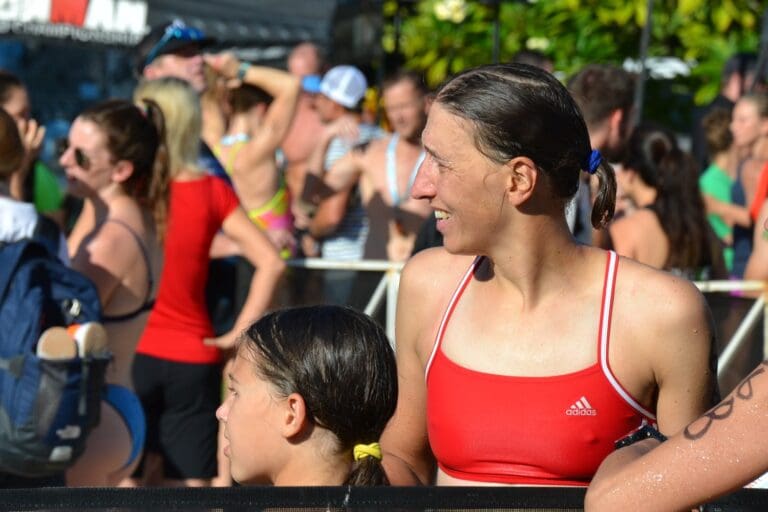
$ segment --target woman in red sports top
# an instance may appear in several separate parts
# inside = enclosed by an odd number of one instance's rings
[[[581,170],[597,174],[600,184],[591,221],[599,227],[612,217],[615,195],[614,170],[591,148],[587,127],[567,90],[550,74],[526,65],[495,65],[468,70],[449,81],[438,92],[422,137],[427,155],[413,187],[412,196],[430,201],[445,247],[421,252],[407,263],[401,281],[396,332],[399,387],[398,408],[382,438],[385,468],[393,485],[413,484],[464,485],[493,484],[532,485],[587,485],[603,458],[614,450],[614,442],[644,423],[656,423],[664,434],[674,434],[709,407],[715,394],[710,317],[702,296],[691,283],[596,248],[579,245],[568,230],[564,206],[576,191]]]

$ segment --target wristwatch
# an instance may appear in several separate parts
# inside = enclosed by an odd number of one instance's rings
[[[626,436],[620,439],[615,442],[615,449],[619,449],[633,444],[640,441],[651,438],[656,439],[660,442],[666,441],[667,437],[660,433],[656,428],[649,424],[644,424]]]

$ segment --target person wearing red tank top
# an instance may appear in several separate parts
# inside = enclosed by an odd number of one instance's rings
[[[168,138],[168,153],[171,166],[170,200],[164,250],[165,259],[156,300],[137,348],[132,370],[134,385],[147,417],[147,433],[144,456],[140,464],[141,480],[133,483],[173,486],[208,486],[217,474],[217,446],[218,424],[214,414],[220,402],[222,349],[232,348],[240,332],[265,312],[285,265],[274,246],[264,233],[249,220],[231,187],[220,178],[204,174],[197,166],[201,119],[199,98],[189,84],[177,78],[167,77],[141,82],[134,93],[135,101],[151,100],[157,103],[165,115]],[[230,332],[216,337],[206,309],[204,289],[208,278],[208,265],[212,240],[220,229],[240,247],[245,258],[257,269],[251,281],[248,296]]]
[[[576,193],[581,170],[597,176],[600,184],[592,211],[592,224],[599,228],[612,218],[615,201],[615,178],[612,167],[591,146],[587,128],[576,104],[562,84],[549,73],[525,64],[482,66],[459,74],[439,88],[422,137],[427,156],[417,175],[411,194],[432,206],[445,246],[421,252],[408,261],[401,278],[396,328],[399,393],[397,410],[382,437],[383,462],[391,484],[587,486],[602,460],[614,450],[614,442],[643,424],[655,424],[665,435],[673,435],[708,408],[716,396],[712,326],[705,300],[691,283],[599,249],[578,244],[569,231],[565,215],[566,202]]]

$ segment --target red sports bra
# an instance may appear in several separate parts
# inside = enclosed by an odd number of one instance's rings
[[[598,359],[595,365],[573,373],[544,377],[519,377],[484,373],[463,367],[447,358],[439,347],[452,313],[482,260],[477,256],[452,296],[438,330],[432,354],[426,368],[428,433],[431,447],[441,470],[450,476],[464,480],[526,485],[586,486],[602,461],[614,448],[614,442],[645,422],[655,423],[655,415],[637,402],[620,384],[610,370],[608,357],[611,317],[618,257],[610,251],[607,256],[598,339]]]

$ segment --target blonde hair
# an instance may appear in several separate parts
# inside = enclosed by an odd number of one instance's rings
[[[142,81],[134,92],[134,102],[139,105],[143,105],[143,100],[149,99],[157,103],[160,107],[165,118],[166,135],[171,171],[171,175],[175,176],[182,170],[201,172],[197,164],[200,148],[202,119],[199,95],[185,81],[172,77],[165,77],[157,79]]]

